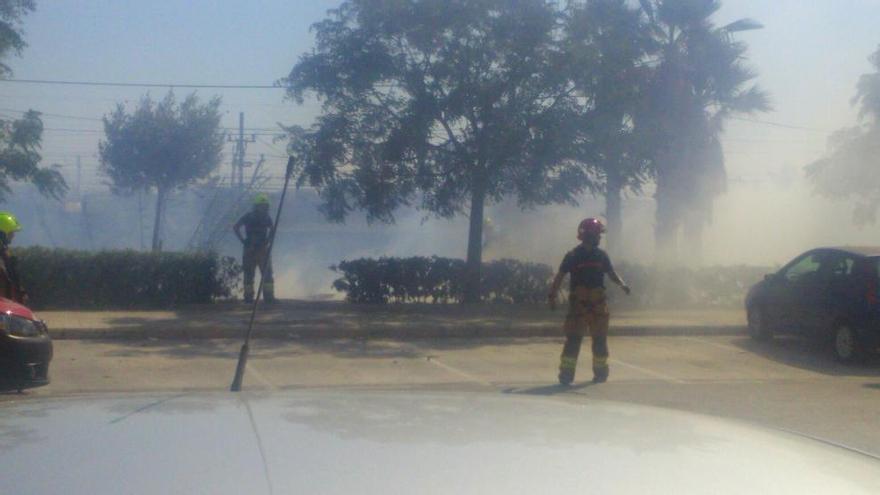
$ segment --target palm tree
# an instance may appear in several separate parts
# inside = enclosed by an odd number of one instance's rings
[[[767,110],[769,106],[767,95],[755,85],[749,83],[756,76],[744,63],[746,45],[734,39],[734,33],[762,28],[761,24],[749,19],[741,19],[721,27],[715,27],[711,17],[721,8],[720,0],[640,0],[642,12],[647,19],[656,47],[654,69],[646,98],[646,123],[657,146],[653,154],[656,179],[656,242],[659,261],[667,263],[677,260],[678,252],[676,239],[682,226],[686,226],[691,248],[698,248],[702,230],[711,217],[711,206],[716,196],[724,191],[726,183],[723,152],[719,140],[725,121],[733,114],[745,114]]]

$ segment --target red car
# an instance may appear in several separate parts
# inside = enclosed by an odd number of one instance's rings
[[[0,389],[15,389],[20,390],[49,384],[48,368],[53,355],[53,348],[46,324],[38,319],[28,307],[8,299],[0,298]]]

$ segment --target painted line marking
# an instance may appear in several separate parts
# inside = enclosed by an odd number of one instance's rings
[[[661,379],[670,383],[681,384],[685,384],[688,383],[684,381],[663,373],[655,371],[639,366],[628,363],[616,358],[609,358],[609,361],[654,377]]]
[[[267,388],[274,391],[280,389],[271,382],[250,362],[247,365],[247,370],[244,376],[247,376],[247,372],[250,372],[253,376],[259,382]]]
[[[400,348],[406,349],[414,354],[423,358],[428,362],[453,374],[466,379],[471,382],[490,387],[494,387],[494,384],[465,371],[440,361],[436,356],[427,354],[421,349],[413,344],[399,343]]]
[[[425,359],[429,362],[449,372],[476,383],[491,387],[495,386],[493,384],[465,371],[449,365],[439,360],[434,356],[426,356]]]

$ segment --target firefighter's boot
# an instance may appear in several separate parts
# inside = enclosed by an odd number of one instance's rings
[[[579,336],[569,335],[566,340],[560,359],[559,374],[559,383],[563,385],[569,385],[574,382],[578,356],[583,338]]]
[[[610,374],[610,370],[606,363],[605,367],[600,367],[594,366],[593,371],[594,375],[593,380],[594,383],[602,383],[606,382]]]
[[[607,381],[609,375],[608,356],[607,335],[596,335],[592,337],[593,371],[594,374],[593,383],[603,383]]]

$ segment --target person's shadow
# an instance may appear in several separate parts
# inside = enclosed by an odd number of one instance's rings
[[[578,391],[594,385],[596,384],[591,381],[579,383],[569,386],[558,384],[541,386],[529,388],[523,388],[511,387],[503,390],[502,393],[514,394],[537,395],[542,395],[546,396]]]

